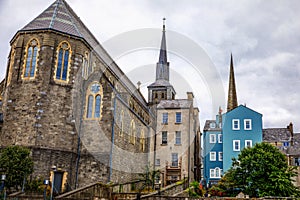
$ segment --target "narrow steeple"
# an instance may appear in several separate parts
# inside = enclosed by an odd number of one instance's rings
[[[165,22],[166,18],[163,18],[163,29],[162,33],[163,32],[162,36],[161,45],[159,59],[159,63],[164,64],[168,63],[167,62],[167,52],[166,45],[165,26]]]
[[[161,45],[160,49],[159,60],[157,64],[156,71],[156,80],[163,80],[168,82],[169,80],[169,64],[167,60],[167,56],[166,39],[165,21],[167,19],[163,18],[163,25],[162,36]]]
[[[235,80],[234,73],[233,60],[232,53],[231,56],[230,67],[229,82],[228,97],[227,108],[227,112],[230,111],[238,106],[236,91]]]
[[[158,62],[156,64],[156,77],[155,82],[149,85],[148,88],[148,101],[149,105],[152,105],[157,104],[162,100],[171,100],[175,99],[176,92],[175,91],[173,87],[170,83],[169,81],[170,71],[170,64],[167,59],[166,37],[166,33],[165,18],[163,18],[163,22],[162,37],[160,49]]]

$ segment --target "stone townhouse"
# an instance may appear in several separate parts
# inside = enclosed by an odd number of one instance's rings
[[[169,173],[175,170],[177,174],[170,175],[178,180],[186,176],[192,179],[200,177],[198,170],[200,159],[200,143],[199,110],[193,106],[193,94],[188,92],[188,98],[183,100],[175,100],[175,91],[170,84],[160,87],[149,85],[149,102],[147,102],[141,93],[122,71],[68,4],[65,0],[56,0],[53,4],[15,34],[10,42],[11,49],[9,54],[5,79],[0,84],[1,109],[0,128],[0,149],[10,145],[20,145],[30,148],[32,157],[34,161],[34,172],[32,176],[51,180],[55,177],[54,185],[57,191],[61,192],[83,186],[93,182],[126,182],[137,178],[137,174],[145,171],[147,165],[154,165],[155,157],[161,156],[156,152],[160,147],[156,135],[160,135],[156,114],[162,115],[160,103],[168,104],[165,109],[170,111],[170,122],[173,115],[179,120],[177,113],[181,113],[180,123],[169,123],[168,127],[185,127],[181,129],[170,129],[174,136],[183,142],[176,147],[177,158],[170,152],[166,158],[161,157],[162,163],[166,161],[170,163],[180,160],[181,165],[171,166],[170,170],[162,173]],[[159,62],[158,66],[168,68],[170,64]],[[160,50],[166,57],[166,48]],[[162,36],[165,44],[165,29]],[[158,97],[163,101],[155,101]]]
[[[277,147],[280,151],[286,155],[288,164],[291,166],[295,166],[297,170],[298,174],[298,175],[294,180],[294,184],[299,187],[300,187],[300,133],[295,133],[294,131],[293,124],[291,121],[290,124],[285,127],[281,128],[267,128],[263,129],[263,141],[272,144],[272,145]]]
[[[193,105],[194,97],[192,92],[187,92],[187,99],[175,99],[176,92],[169,80],[170,75],[169,70],[170,64],[167,59],[166,35],[165,24],[163,26],[162,38],[159,59],[156,65],[156,81],[148,86],[148,101],[152,111],[155,113],[155,135],[154,140],[151,140],[151,146],[155,149],[152,162],[155,167],[155,169],[160,170],[160,179],[157,181],[163,186],[168,185],[185,178],[189,181],[195,180],[200,181],[200,172],[201,168],[200,163],[200,136],[199,109]]]

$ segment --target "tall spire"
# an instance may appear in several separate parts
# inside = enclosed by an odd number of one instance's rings
[[[230,66],[229,83],[228,97],[227,108],[227,112],[230,111],[238,106],[236,91],[235,80],[234,73],[233,60],[232,53],[231,56]]]
[[[157,104],[158,103],[162,100],[170,100],[175,99],[175,97],[176,93],[173,87],[170,83],[169,80],[170,72],[170,68],[169,66],[170,64],[167,59],[166,37],[165,18],[163,18],[163,23],[162,36],[161,45],[159,53],[159,59],[157,63],[156,64],[156,81],[148,86],[148,91],[149,105]]]
[[[156,81],[160,80],[165,81],[167,81],[163,84],[168,84],[169,86],[169,63],[167,60],[167,55],[166,42],[166,38],[165,21],[167,19],[163,18],[163,25],[162,36],[161,45],[160,49],[159,60],[156,67]]]
[[[162,33],[163,32],[162,36],[161,45],[159,58],[159,62],[158,63],[162,64],[166,64],[167,62],[167,52],[166,45],[165,26],[165,22],[166,18],[163,18],[163,29]]]

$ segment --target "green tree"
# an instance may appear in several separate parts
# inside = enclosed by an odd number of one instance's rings
[[[200,186],[199,182],[196,181],[192,181],[190,184],[188,189],[187,190],[190,197],[201,197],[203,196],[205,192],[201,185]]]
[[[30,156],[30,150],[24,147],[18,146],[9,146],[2,150],[1,154],[0,155],[0,169],[3,171],[1,172],[6,174],[6,177],[5,186],[9,189],[13,187],[18,190],[18,186],[22,186],[24,178],[26,179],[33,171],[33,162]]]
[[[233,159],[232,167],[227,176],[234,185],[243,191],[251,196],[279,196],[283,197],[294,196],[299,196],[299,190],[293,185],[292,178],[297,175],[295,172],[295,168],[291,166],[288,166],[287,160],[285,155],[280,152],[277,148],[267,143],[258,143],[252,148],[246,148],[242,150],[237,159]]]

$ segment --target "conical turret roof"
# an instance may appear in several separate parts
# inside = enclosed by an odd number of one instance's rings
[[[44,11],[37,17],[28,24],[23,28],[22,27],[21,31],[36,30],[47,29],[51,29],[55,30],[75,36],[82,37],[82,35],[79,29],[81,27],[79,27],[82,22],[78,22],[79,18],[78,17],[64,0],[57,0],[52,4]]]

